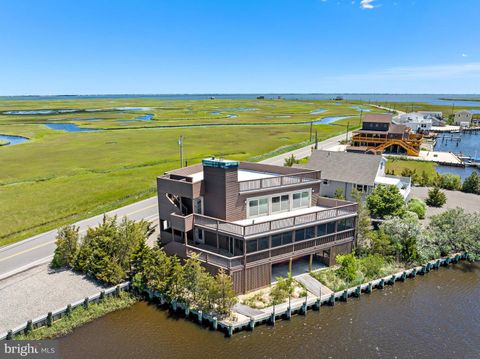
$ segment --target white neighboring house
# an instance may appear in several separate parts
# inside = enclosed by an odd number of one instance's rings
[[[472,122],[473,116],[472,112],[468,111],[461,111],[454,114],[454,125],[455,125],[463,127],[469,127]]]
[[[440,121],[436,115],[434,116],[435,113],[423,112],[413,112],[411,113],[406,113],[398,116],[394,118],[393,122],[397,124],[405,125],[410,128],[411,128],[413,132],[418,133],[428,133],[431,129],[434,124],[434,119],[436,122]]]
[[[309,164],[297,166],[321,171],[321,177],[323,181],[320,186],[320,195],[327,197],[334,197],[337,187],[341,189],[346,199],[350,201],[354,200],[351,194],[354,187],[363,194],[362,198],[369,194],[375,186],[379,184],[396,186],[406,201],[410,193],[411,187],[411,181],[410,177],[404,177],[388,175],[385,174],[385,167],[387,159],[380,155],[375,155],[347,152],[339,152],[320,150],[313,150],[308,163]]]

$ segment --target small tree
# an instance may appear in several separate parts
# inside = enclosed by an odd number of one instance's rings
[[[370,212],[374,217],[382,219],[388,216],[401,216],[405,213],[405,208],[404,199],[399,190],[396,186],[390,185],[387,186],[383,185],[379,185],[374,188],[374,190],[367,196],[366,200],[367,206]]]
[[[369,211],[364,202],[362,201],[361,194],[358,190],[354,188],[352,192],[352,196],[355,202],[357,202],[358,223],[357,228],[357,235],[356,250],[357,254],[362,255],[367,253],[371,250],[372,244],[371,238],[373,229],[372,225]]]
[[[71,226],[65,226],[60,229],[57,234],[56,241],[56,247],[54,252],[54,256],[51,263],[52,268],[69,267],[73,267],[75,263],[76,258],[78,251],[79,227]]]
[[[292,155],[284,159],[284,166],[288,167],[292,167],[294,164],[298,164],[300,161],[295,158],[294,154],[292,154]]]
[[[339,187],[337,187],[335,191],[334,197],[336,198],[334,199],[344,200],[345,198],[343,189]]]
[[[407,263],[413,263],[417,258],[417,240],[424,235],[421,225],[416,214],[412,212],[407,211],[404,218],[392,217],[383,222],[380,227],[390,239],[396,254],[396,258],[397,262],[403,261]]]
[[[342,278],[348,282],[354,281],[357,277],[357,273],[359,269],[359,264],[356,258],[353,253],[349,253],[351,254],[339,255],[336,256],[336,262],[341,266],[338,270],[338,275]]]
[[[426,207],[427,209],[426,203],[419,199],[412,199],[408,202],[407,209],[407,210],[416,213],[419,219],[424,219],[426,214]]]
[[[430,179],[426,171],[424,170],[423,170],[419,179],[419,185],[422,186],[428,186],[430,183]]]
[[[460,176],[449,173],[445,173],[445,174],[440,175],[438,179],[438,186],[441,188],[449,190],[457,190],[461,189],[462,185]]]
[[[480,194],[480,177],[475,170],[472,174],[465,179],[462,187],[462,191],[468,193]]]
[[[226,315],[230,313],[233,306],[236,304],[237,300],[236,294],[233,288],[233,284],[230,276],[223,271],[221,268],[215,278],[217,294],[216,308],[217,312],[221,314]]]
[[[435,207],[442,207],[446,202],[447,201],[445,193],[442,191],[437,187],[434,187],[428,191],[428,196],[425,202],[428,206]]]
[[[376,231],[372,231],[372,251],[371,249],[372,254],[379,254],[386,258],[393,257],[395,253],[395,248],[390,238],[381,227]]]

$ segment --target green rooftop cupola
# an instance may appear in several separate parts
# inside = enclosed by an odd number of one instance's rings
[[[205,167],[221,168],[225,169],[238,168],[239,166],[239,161],[227,160],[219,158],[212,157],[207,159],[202,160],[202,165]]]

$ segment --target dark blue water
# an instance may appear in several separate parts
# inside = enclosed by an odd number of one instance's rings
[[[75,96],[69,95],[47,96],[10,96],[0,97],[0,100],[53,100],[57,99],[61,100],[90,99],[105,99],[136,98],[148,98],[174,100],[178,99],[183,100],[209,99],[213,97],[217,99],[255,99],[259,96],[263,96],[267,99],[275,99],[279,97],[286,99],[313,100],[324,100],[333,99],[337,96],[341,96],[346,100],[359,100],[369,102],[422,102],[441,105],[448,105],[480,107],[480,102],[473,101],[441,100],[441,98],[451,98],[455,99],[464,98],[469,98],[480,99],[480,94],[359,94],[325,93],[321,94],[315,93],[310,94],[139,94],[101,95],[81,95]]]
[[[15,145],[27,142],[29,139],[25,137],[8,135],[4,135],[0,134],[0,141],[8,141],[9,143],[8,145],[4,145],[6,146]],[[0,147],[4,147],[5,146],[0,146]]]
[[[69,132],[92,132],[99,131],[96,129],[91,129],[78,127],[78,125],[70,123],[45,123],[44,125],[50,129],[57,130],[59,130]]]
[[[480,162],[480,133],[475,133],[477,134],[469,132],[465,133],[451,133],[440,135],[438,137],[434,149],[436,151],[447,152],[451,152],[475,158]]]
[[[480,175],[480,171],[478,168],[472,167],[462,167],[444,166],[440,166],[440,165],[436,167],[436,172],[440,174],[444,174],[448,173],[457,175],[461,177],[462,181],[467,177],[471,175],[473,171]]]
[[[438,135],[434,151],[451,152],[474,158],[478,161],[480,161],[480,134],[475,134],[467,132],[468,133],[459,133]],[[476,172],[480,174],[479,170],[473,167],[465,167],[437,166],[436,168],[437,172],[442,174],[447,173],[452,173],[460,176],[462,180],[469,176],[472,172]]]

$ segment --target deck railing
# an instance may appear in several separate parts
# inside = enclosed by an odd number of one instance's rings
[[[271,188],[291,185],[305,183],[315,182],[320,180],[320,175],[321,171],[307,171],[294,174],[268,178],[252,180],[243,181],[239,182],[240,188],[240,192],[245,192]]]
[[[293,255],[298,255],[307,254],[318,249],[324,248],[325,245],[340,244],[353,240],[355,233],[355,229],[346,229],[346,230],[335,233],[300,241],[249,253],[245,255],[235,256],[228,256],[214,252],[214,249],[209,250],[188,244],[186,245],[188,257],[195,253],[198,259],[206,263],[228,269],[238,268],[255,262],[267,262],[271,260],[276,260]]]
[[[357,204],[351,203],[332,208],[320,208],[314,212],[301,215],[296,215],[280,219],[263,222],[255,224],[242,225],[198,214],[194,214],[194,226],[201,227],[226,234],[242,237],[246,237],[265,234],[275,231],[307,224],[313,223],[344,216],[356,213],[357,209]]]

